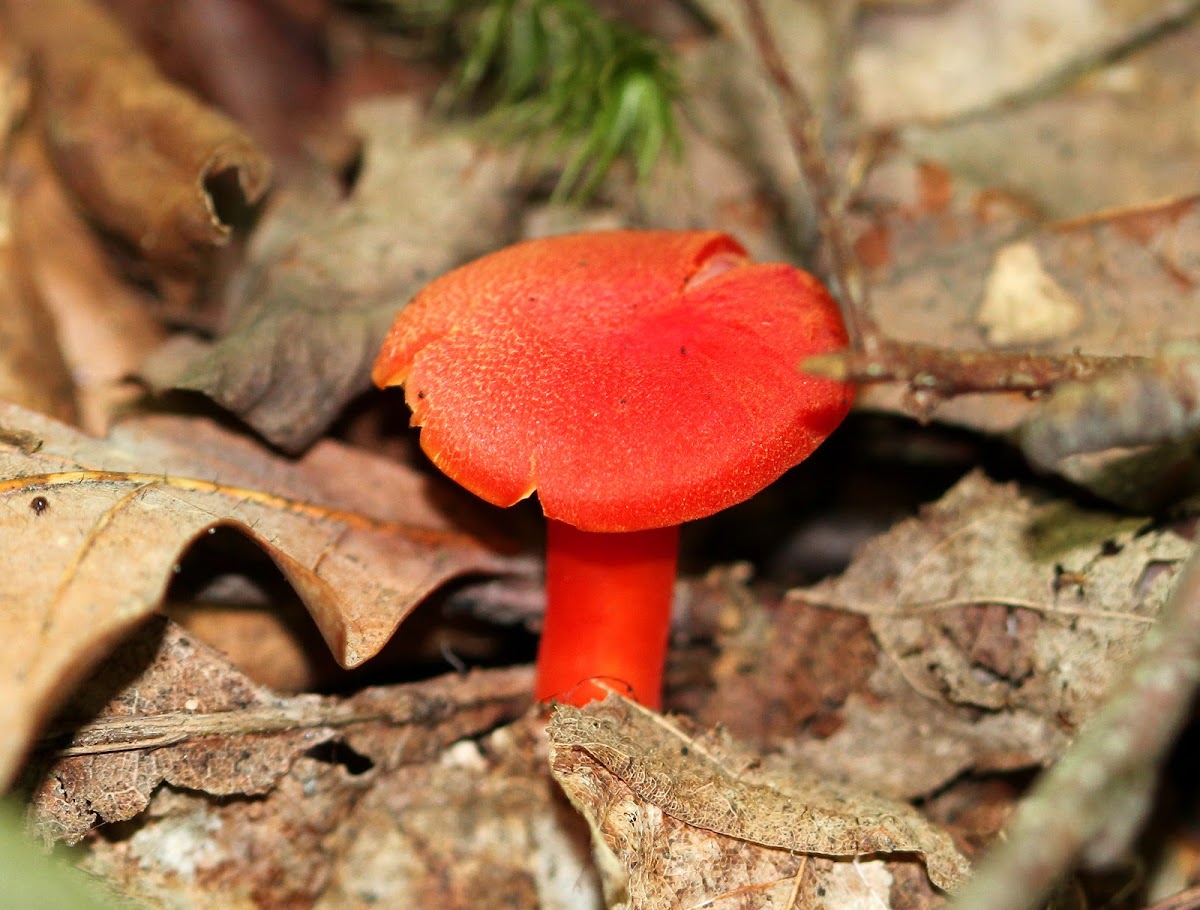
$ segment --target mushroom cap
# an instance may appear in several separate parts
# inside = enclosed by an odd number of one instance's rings
[[[743,248],[726,233],[694,231],[615,231],[557,236],[523,242],[477,259],[432,281],[395,319],[373,369],[379,387],[403,384],[425,452],[450,477],[488,502],[508,506],[537,491],[546,516],[592,531],[628,531],[673,525],[714,513],[749,497],[809,455],[845,417],[854,395],[847,384],[805,375],[797,366],[808,355],[845,348],[848,338],[836,304],[815,277],[786,264],[750,264]]]

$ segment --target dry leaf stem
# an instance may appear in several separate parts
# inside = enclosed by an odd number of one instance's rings
[[[1200,551],[1192,552],[1159,624],[1148,631],[1138,659],[1071,748],[1040,779],[1015,814],[1006,836],[952,905],[960,910],[1022,910],[1036,907],[1079,859],[1096,863],[1111,861],[1125,848],[1144,818],[1153,794],[1157,769],[1189,715],[1193,694],[1200,679]]]

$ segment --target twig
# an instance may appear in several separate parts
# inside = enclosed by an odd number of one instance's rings
[[[776,89],[792,147],[812,199],[821,235],[829,255],[831,268],[830,282],[832,294],[841,303],[852,346],[863,351],[874,351],[878,334],[869,310],[865,285],[858,264],[835,211],[836,194],[825,156],[820,122],[805,92],[792,79],[774,40],[759,0],[743,0],[744,12],[754,43],[769,77]]]
[[[1005,841],[997,847],[951,905],[958,910],[1025,910],[1037,907],[1061,877],[1079,860],[1108,861],[1123,849],[1139,827],[1152,798],[1155,772],[1190,714],[1193,694],[1200,680],[1200,553],[1197,549],[1187,561],[1159,624],[1148,631],[1136,662],[1067,753],[1042,776],[1014,816]]]
[[[99,718],[68,731],[69,744],[60,745],[64,733],[51,731],[37,744],[39,749],[53,752],[56,757],[151,750],[199,739],[284,733],[321,728],[339,729],[369,724],[399,726],[437,723],[457,713],[467,713],[489,705],[511,705],[514,716],[526,708],[531,688],[530,671],[524,667],[500,671],[486,671],[486,692],[458,702],[447,696],[447,686],[462,687],[443,678],[384,689],[366,690],[367,694],[344,700],[294,698],[272,704],[212,712],[176,712]]]
[[[801,886],[804,880],[810,854],[804,854],[799,868],[793,880],[793,886],[789,894],[788,902],[785,906],[785,910],[794,910],[798,906],[799,894]]]
[[[807,359],[801,366],[806,372],[859,384],[902,382],[907,384],[920,411],[929,411],[943,399],[966,393],[987,392],[1023,392],[1029,394],[1047,391],[1064,381],[1082,381],[1115,369],[1142,366],[1150,362],[1146,358],[1093,356],[1080,354],[1060,355],[988,350],[956,350],[923,344],[880,339],[873,350],[827,354]]]
[[[786,595],[786,600],[816,608],[855,614],[871,618],[901,618],[991,606],[997,606],[1012,610],[1024,610],[1048,617],[1064,616],[1113,621],[1131,624],[1152,625],[1157,621],[1156,617],[1116,610],[1096,610],[1047,604],[1000,595],[979,594],[933,601],[899,602],[896,607],[880,608],[870,605],[812,597],[802,590],[791,590]]]

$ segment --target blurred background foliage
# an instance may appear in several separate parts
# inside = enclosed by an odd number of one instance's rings
[[[476,115],[482,127],[504,141],[523,143],[562,162],[561,176],[554,192],[556,199],[583,200],[590,196],[617,161],[628,161],[639,179],[645,179],[664,152],[678,154],[680,146],[674,111],[680,90],[674,57],[669,47],[626,22],[607,18],[587,0],[350,0],[345,4],[397,31],[424,33],[458,58],[457,70],[442,92],[442,108],[447,113]]]

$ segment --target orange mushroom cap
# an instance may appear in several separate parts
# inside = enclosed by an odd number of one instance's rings
[[[467,264],[431,282],[398,314],[373,369],[378,386],[403,385],[425,451],[446,475],[489,502],[507,507],[537,490],[545,515],[585,530],[614,532],[670,526],[715,513],[754,494],[811,453],[845,417],[853,397],[849,385],[805,375],[797,366],[808,355],[845,348],[848,340],[837,306],[815,277],[786,264],[752,264],[734,238],[720,232],[614,231],[558,236],[518,243]]]

